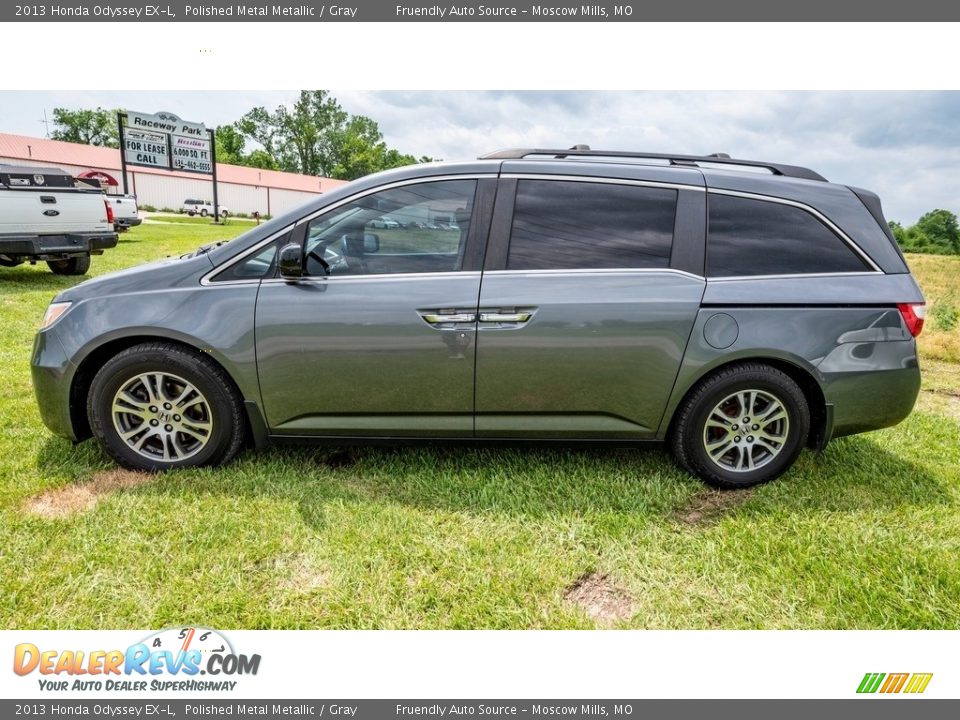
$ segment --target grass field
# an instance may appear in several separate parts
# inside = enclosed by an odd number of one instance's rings
[[[157,628],[179,623],[241,628],[957,628],[960,616],[960,328],[931,327],[921,336],[925,385],[917,411],[898,428],[835,441],[823,454],[805,453],[787,477],[751,492],[715,494],[683,474],[660,449],[618,451],[426,449],[278,449],[243,456],[228,468],[147,476],[117,471],[92,442],[74,446],[47,433],[34,406],[28,364],[34,330],[51,296],[77,279],[55,277],[42,266],[0,270],[0,523],[0,628]],[[142,226],[124,235],[117,249],[93,260],[92,275],[187,250],[246,228],[189,222]],[[932,306],[957,302],[960,258],[910,257]]]

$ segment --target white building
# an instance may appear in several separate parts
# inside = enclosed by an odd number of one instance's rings
[[[259,212],[263,215],[280,215],[346,182],[341,180],[217,163],[218,200],[231,214]],[[75,175],[93,171],[108,176],[108,193],[120,193],[123,187],[120,150],[17,135],[0,133],[0,164],[59,167]],[[128,191],[137,196],[138,204],[177,210],[186,199],[213,200],[212,180],[211,176],[146,167],[127,166]]]

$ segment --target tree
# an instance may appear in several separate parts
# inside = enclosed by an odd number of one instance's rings
[[[250,110],[237,124],[238,130],[263,148],[257,162],[272,158],[277,169],[306,174],[321,175],[343,179],[353,179],[377,171],[418,162],[416,158],[388,148],[377,123],[366,116],[350,116],[327,90],[302,91],[295,103],[289,107],[281,105],[272,112],[261,106]],[[244,164],[252,164],[253,152]],[[419,162],[430,161],[425,156]]]
[[[939,249],[933,252],[960,253],[960,225],[956,214],[942,209],[936,209],[925,214],[918,220],[913,229],[919,234],[925,236],[929,245]]]
[[[216,155],[218,163],[233,164],[244,164],[244,148],[246,140],[243,133],[239,131],[235,125],[223,125],[217,127],[214,134]]]
[[[116,112],[98,107],[94,110],[88,109],[73,110],[66,108],[58,107],[53,110],[53,121],[55,127],[51,135],[52,139],[83,144],[119,148],[119,143]]]

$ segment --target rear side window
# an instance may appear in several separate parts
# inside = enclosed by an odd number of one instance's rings
[[[518,186],[507,264],[507,269],[585,269],[664,268],[669,265],[677,202],[677,191],[672,189],[573,181],[521,180]]]
[[[709,197],[709,231],[707,261],[707,274],[712,277],[850,272],[866,271],[870,269],[854,251],[829,228],[813,215],[803,209],[785,204],[711,193]]]

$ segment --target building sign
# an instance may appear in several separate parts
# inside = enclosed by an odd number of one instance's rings
[[[146,113],[135,111],[118,112],[118,128],[122,151],[121,160],[125,195],[128,191],[127,165],[153,167],[167,170],[212,175],[214,218],[219,219],[214,139],[214,133],[203,124],[184,120],[169,112]]]
[[[167,137],[165,133],[126,129],[124,133],[123,145],[125,159],[127,164],[170,169]]]
[[[212,169],[210,141],[205,132],[203,137],[176,135],[171,135],[171,143],[173,166],[173,170],[211,174]]]
[[[203,138],[207,138],[207,131],[204,124],[185,121],[172,113],[166,112],[160,112],[153,114],[142,113],[134,111],[127,111],[126,127],[137,130],[151,130],[171,134],[183,135]]]
[[[212,161],[211,134],[202,123],[186,121],[169,112],[160,112],[151,114],[128,110],[121,118],[121,134],[123,139],[124,159],[127,164],[206,174],[212,174],[214,170]]]

